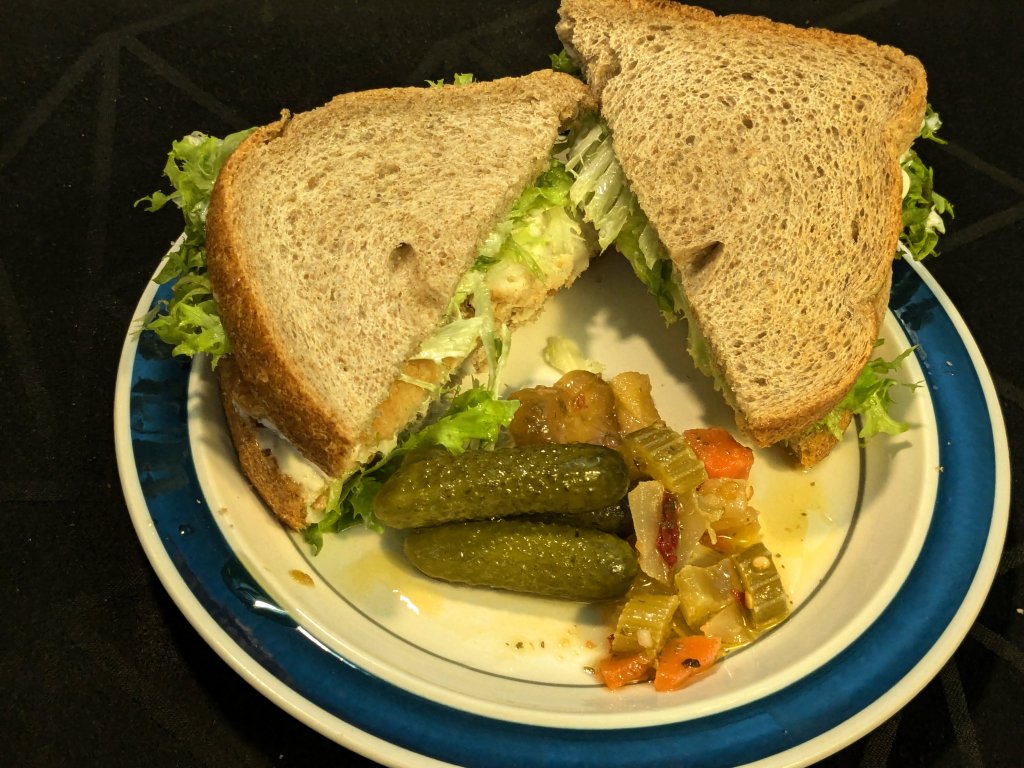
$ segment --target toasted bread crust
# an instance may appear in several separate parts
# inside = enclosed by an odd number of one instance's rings
[[[739,425],[762,447],[800,434],[840,402],[871,355],[885,311],[900,230],[902,185],[899,160],[918,133],[925,108],[926,78],[917,59],[857,36],[791,26],[752,16],[717,16],[707,10],[659,0],[562,0],[558,33],[567,46],[576,51],[610,128],[614,149],[641,205],[669,253],[693,317],[707,340],[711,356],[728,385]]]
[[[792,461],[802,469],[810,469],[828,456],[839,441],[829,430],[820,427],[810,429],[799,437],[785,440],[784,446]],[[852,414],[848,411],[844,411],[839,421],[838,427],[841,435],[846,430],[852,420]]]
[[[333,477],[346,474],[356,463],[355,448],[392,436],[375,425],[403,425],[403,415],[419,410],[399,378],[408,360],[440,322],[458,279],[473,265],[479,245],[522,190],[544,170],[559,130],[581,112],[597,106],[587,88],[573,78],[550,71],[457,87],[390,89],[344,94],[317,110],[283,118],[252,133],[226,162],[213,191],[206,222],[209,276],[239,371],[278,429],[308,458]]]
[[[217,368],[218,379],[226,421],[243,471],[256,491],[281,522],[294,530],[301,530],[306,526],[308,503],[304,489],[290,477],[281,471],[274,457],[261,448],[253,419],[257,419],[262,413],[259,401],[247,387],[234,362],[229,356],[222,359]]]

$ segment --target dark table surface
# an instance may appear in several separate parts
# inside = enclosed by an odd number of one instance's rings
[[[553,32],[557,1],[502,3],[462,0],[443,2],[155,2],[7,3],[0,35],[0,302],[3,459],[0,463],[0,616],[0,762],[9,765],[357,765],[366,762],[299,723],[250,686],[211,650],[170,600],[139,545],[119,485],[111,423],[117,359],[138,298],[181,222],[133,209],[133,201],[162,185],[160,171],[171,140],[198,128],[217,135],[274,119],[282,106],[296,111],[319,105],[335,93],[374,86],[410,85],[467,71],[482,79],[540,69],[559,46]],[[941,191],[956,203],[956,219],[930,269],[962,314],[989,366],[1004,414],[1016,473],[1008,537],[994,586],[973,628],[941,672],[898,714],[821,764],[829,766],[1024,766],[1024,515],[1019,494],[1020,458],[1024,453],[1024,375],[1021,244],[1024,228],[1024,144],[1021,140],[1024,7],[1019,0],[977,3],[916,0],[709,2],[713,10],[750,12],[857,33],[916,54],[928,68],[930,100],[944,117],[946,145],[924,147]]]

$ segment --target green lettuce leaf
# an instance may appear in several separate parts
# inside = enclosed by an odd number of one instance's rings
[[[190,356],[197,353],[204,353],[210,356],[211,364],[215,366],[219,358],[230,351],[230,345],[221,323],[217,306],[212,294],[209,280],[205,273],[189,271],[179,277],[173,285],[171,300],[158,302],[147,314],[143,321],[143,327],[156,333],[161,340],[173,347],[172,354]]]
[[[474,82],[474,75],[471,73],[454,73],[452,85],[462,85],[469,84]],[[427,80],[426,83],[431,87],[443,87],[447,85],[444,78],[436,80]]]
[[[566,246],[560,242],[553,242],[553,235],[559,234],[558,228],[550,226],[544,219],[544,213],[562,208],[570,219],[573,210],[569,195],[571,179],[563,163],[553,160],[547,170],[539,176],[534,185],[525,189],[513,206],[482,244],[474,266],[475,270],[484,272],[493,265],[505,260],[511,260],[524,264],[536,278],[543,279],[547,260],[550,253]],[[578,226],[574,229],[578,236]]]
[[[144,317],[143,328],[155,332],[161,340],[171,345],[175,355],[208,354],[214,368],[221,356],[230,352],[230,344],[222,327],[218,308],[213,298],[206,272],[205,227],[209,199],[216,177],[227,158],[253,129],[232,134],[222,139],[195,132],[173,143],[163,170],[174,190],[169,194],[159,191],[136,201],[136,205],[147,203],[146,211],[157,211],[172,202],[181,209],[184,219],[183,237],[170,251],[163,267],[154,280],[161,285],[177,278],[170,301],[161,301]]]
[[[918,385],[898,381],[887,374],[898,370],[903,360],[913,352],[913,347],[904,351],[890,362],[881,357],[870,360],[861,372],[853,387],[836,407],[819,424],[839,440],[843,434],[839,424],[845,411],[861,417],[862,425],[859,436],[866,439],[880,433],[895,435],[907,430],[909,426],[906,422],[894,420],[887,411],[893,401],[890,391],[893,386],[904,386],[913,388]],[[883,342],[878,339],[876,347]]]
[[[947,142],[936,134],[943,124],[940,117],[929,102],[926,106],[925,116],[922,121],[922,125],[919,134],[919,138],[933,141],[940,144],[944,144]]]
[[[403,458],[416,451],[436,449],[458,454],[471,448],[487,449],[496,443],[503,428],[507,427],[519,405],[518,401],[498,399],[488,388],[474,387],[454,397],[445,415],[433,422],[403,437],[394,450],[363,467],[345,481],[334,480],[329,488],[324,518],[303,530],[304,537],[316,555],[322,549],[324,534],[338,532],[357,524],[380,532],[382,527],[373,514],[373,500],[381,486],[401,464]]]
[[[945,233],[945,223],[943,216],[954,217],[953,205],[934,189],[933,170],[926,165],[914,149],[910,149],[900,160],[904,184],[904,193],[902,205],[902,218],[903,228],[898,246],[897,257],[907,256],[919,260],[938,253],[936,249],[940,235]],[[942,124],[939,115],[928,104],[919,137],[939,143],[946,143],[936,134]]]
[[[482,316],[474,316],[454,320],[441,327],[422,344],[420,349],[416,354],[416,359],[425,359],[440,363],[446,358],[454,358],[463,359],[473,351],[482,335],[485,331],[484,326],[486,318]]]
[[[410,435],[389,456],[390,461],[414,450],[434,446],[441,446],[454,454],[459,454],[471,447],[491,447],[499,438],[502,427],[507,427],[519,405],[518,401],[498,399],[491,390],[481,387],[475,387],[456,396],[444,417]]]
[[[577,343],[568,338],[560,336],[551,336],[547,340],[543,353],[544,360],[552,367],[564,374],[576,370],[585,370],[599,375],[603,372],[604,366],[600,363],[584,356]]]
[[[577,63],[564,47],[558,54],[549,54],[551,66],[553,70],[572,75],[582,79],[582,73],[581,69]]]
[[[672,322],[687,309],[684,298],[673,276],[671,263],[664,248],[639,205],[613,152],[610,133],[604,121],[594,118],[576,131],[568,149],[566,167],[573,179],[569,197],[597,231],[600,248],[604,249],[613,244],[627,258],[635,273],[655,299],[666,321]]]

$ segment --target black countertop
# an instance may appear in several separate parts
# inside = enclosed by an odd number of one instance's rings
[[[274,119],[282,106],[297,111],[319,105],[336,93],[369,87],[411,85],[465,71],[484,79],[542,68],[559,45],[553,32],[557,2],[276,2],[197,2],[22,3],[5,9],[0,45],[0,218],[0,289],[2,412],[0,595],[0,753],[7,765],[284,765],[367,764],[278,709],[213,653],[170,600],[139,545],[121,492],[111,429],[113,391],[119,353],[141,291],[181,223],[174,215],[148,215],[132,203],[163,184],[160,173],[171,140],[196,129],[218,135]],[[1020,240],[1024,232],[1024,143],[1019,138],[1024,71],[1024,6],[1017,0],[980,3],[903,0],[757,2],[708,2],[713,10],[750,12],[864,35],[919,56],[929,72],[929,99],[942,114],[947,145],[925,147],[939,190],[955,202],[956,219],[929,269],[960,311],[988,363],[1005,418],[1016,475],[1006,548],[990,596],[965,640],[943,669],[906,707],[867,736],[823,761],[826,766],[1018,766],[1024,764],[1024,517],[1019,494],[1020,456],[1024,454],[1024,360]]]

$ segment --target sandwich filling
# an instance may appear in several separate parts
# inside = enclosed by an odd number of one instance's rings
[[[450,302],[447,320],[432,336],[425,340],[414,359],[429,360],[441,364],[446,360],[468,358],[479,345],[485,353],[489,371],[489,388],[494,389],[505,357],[500,352],[508,346],[508,324],[526,321],[538,312],[547,297],[557,289],[574,281],[588,265],[593,249],[569,200],[571,180],[563,164],[553,158],[549,167],[521,196],[482,244],[473,267],[461,280]],[[429,384],[411,381],[429,388]]]

